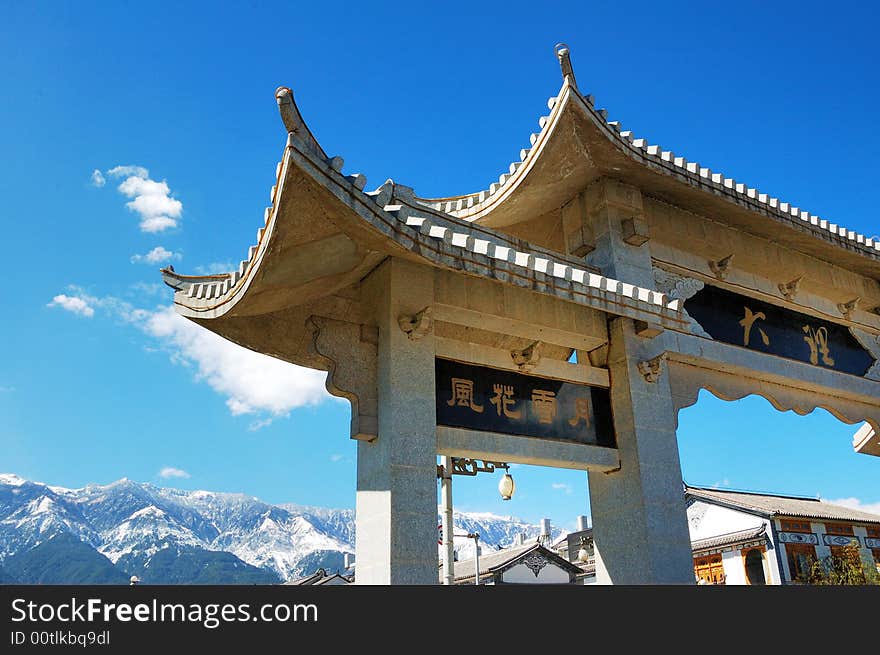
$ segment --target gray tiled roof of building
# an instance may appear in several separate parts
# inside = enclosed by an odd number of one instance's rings
[[[561,558],[553,552],[540,544],[535,542],[526,544],[496,551],[480,557],[480,575],[481,579],[488,576],[495,571],[505,567],[517,559],[533,551],[539,550],[546,559],[573,572],[578,567]],[[473,558],[454,562],[454,580],[473,578],[475,574],[475,561]]]
[[[811,498],[786,496],[747,492],[729,491],[717,489],[709,489],[687,486],[685,490],[687,495],[730,506],[752,511],[768,517],[793,517],[826,520],[838,520],[871,523],[880,523],[880,515],[869,513]]]
[[[692,551],[696,551],[751,541],[764,537],[766,529],[764,525],[757,527],[738,531],[697,540],[691,543]]]

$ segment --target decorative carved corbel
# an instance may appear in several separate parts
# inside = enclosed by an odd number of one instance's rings
[[[431,330],[433,323],[432,313],[433,313],[431,306],[427,306],[414,315],[402,315],[398,317],[398,323],[401,330],[406,333],[410,340],[417,340],[422,338]]]
[[[730,264],[734,256],[735,255],[731,254],[717,261],[711,260],[708,263],[709,268],[716,277],[721,280],[725,279],[729,271]]]
[[[786,300],[790,301],[794,301],[796,295],[799,290],[799,286],[805,275],[801,275],[786,283],[780,283],[778,287],[781,293]]]
[[[663,363],[666,358],[666,354],[661,354],[649,360],[638,362],[638,369],[647,382],[652,383],[656,382],[661,377]]]
[[[520,371],[526,371],[531,369],[540,361],[543,344],[539,341],[535,341],[525,348],[520,350],[512,350],[510,354],[513,361],[518,367]]]
[[[654,267],[654,277],[657,290],[666,294],[668,298],[681,300],[682,304],[706,286],[702,281],[667,271],[661,268]],[[683,308],[683,312],[690,322],[691,332],[700,336],[711,339],[712,338]]]
[[[600,368],[607,368],[608,364],[609,345],[606,343],[601,346],[592,350],[587,353],[590,366]],[[580,363],[580,352],[578,355],[578,363]]]
[[[648,224],[642,217],[630,217],[622,221],[621,228],[623,241],[631,245],[637,246],[641,246],[649,240]]]
[[[327,371],[325,386],[332,395],[348,399],[351,404],[351,438],[359,440],[372,441],[378,437],[377,347],[378,341],[377,327],[346,322],[312,315],[305,322],[312,333],[311,349]]]
[[[856,309],[861,299],[860,297],[857,297],[845,303],[841,303],[837,304],[837,307],[845,319],[849,320],[853,311]]]
[[[864,375],[866,378],[880,381],[880,335],[873,334],[855,327],[850,327],[850,331],[862,347],[868,351],[874,360],[873,364]]]

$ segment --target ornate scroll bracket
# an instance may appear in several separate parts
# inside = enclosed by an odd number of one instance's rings
[[[662,374],[663,367],[663,363],[666,359],[666,354],[661,354],[649,360],[638,362],[638,370],[648,383],[653,383],[657,382]]]
[[[325,386],[332,395],[348,399],[351,404],[351,438],[359,440],[372,441],[378,437],[377,347],[378,341],[378,330],[374,327],[341,321],[312,315],[307,319],[306,325],[312,334],[311,350],[319,359],[327,371]]]
[[[837,304],[837,307],[845,319],[849,320],[852,314],[856,309],[861,299],[860,297],[857,297],[845,303],[841,303]]]
[[[682,305],[705,286],[702,281],[667,271],[661,268],[654,267],[654,276],[657,290],[666,294],[668,298],[681,300]],[[699,336],[709,339],[713,339],[702,327],[699,323],[695,320],[683,309],[684,314],[690,322],[691,332]]]
[[[866,349],[874,360],[874,363],[864,375],[865,378],[880,381],[880,335],[872,334],[858,328],[851,327],[850,331],[862,347]]]
[[[724,280],[729,272],[731,262],[734,256],[735,255],[731,254],[717,261],[711,260],[707,263],[713,274],[720,280]]]
[[[780,292],[786,300],[793,301],[799,290],[799,286],[805,275],[801,275],[786,283],[780,283],[778,286]]]
[[[510,352],[512,360],[517,366],[520,371],[527,371],[537,365],[541,358],[541,352],[544,345],[539,341],[535,341],[525,348],[520,350],[513,350]]]
[[[414,341],[422,338],[431,330],[433,323],[433,319],[432,315],[433,311],[431,307],[427,306],[414,315],[402,315],[398,317],[398,324],[401,330],[406,333],[409,339]]]

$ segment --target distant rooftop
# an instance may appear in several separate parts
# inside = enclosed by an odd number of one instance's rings
[[[815,498],[778,495],[763,493],[714,489],[685,486],[686,495],[715,502],[720,504],[755,512],[768,517],[788,516],[792,517],[827,520],[838,520],[880,523],[880,515],[873,514],[834,504]]]

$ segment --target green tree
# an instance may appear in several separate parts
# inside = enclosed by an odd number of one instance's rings
[[[814,562],[809,573],[808,583],[818,585],[880,585],[880,576],[874,564],[865,562],[861,559],[859,547],[855,544],[851,544],[844,547],[840,553],[831,555]]]

